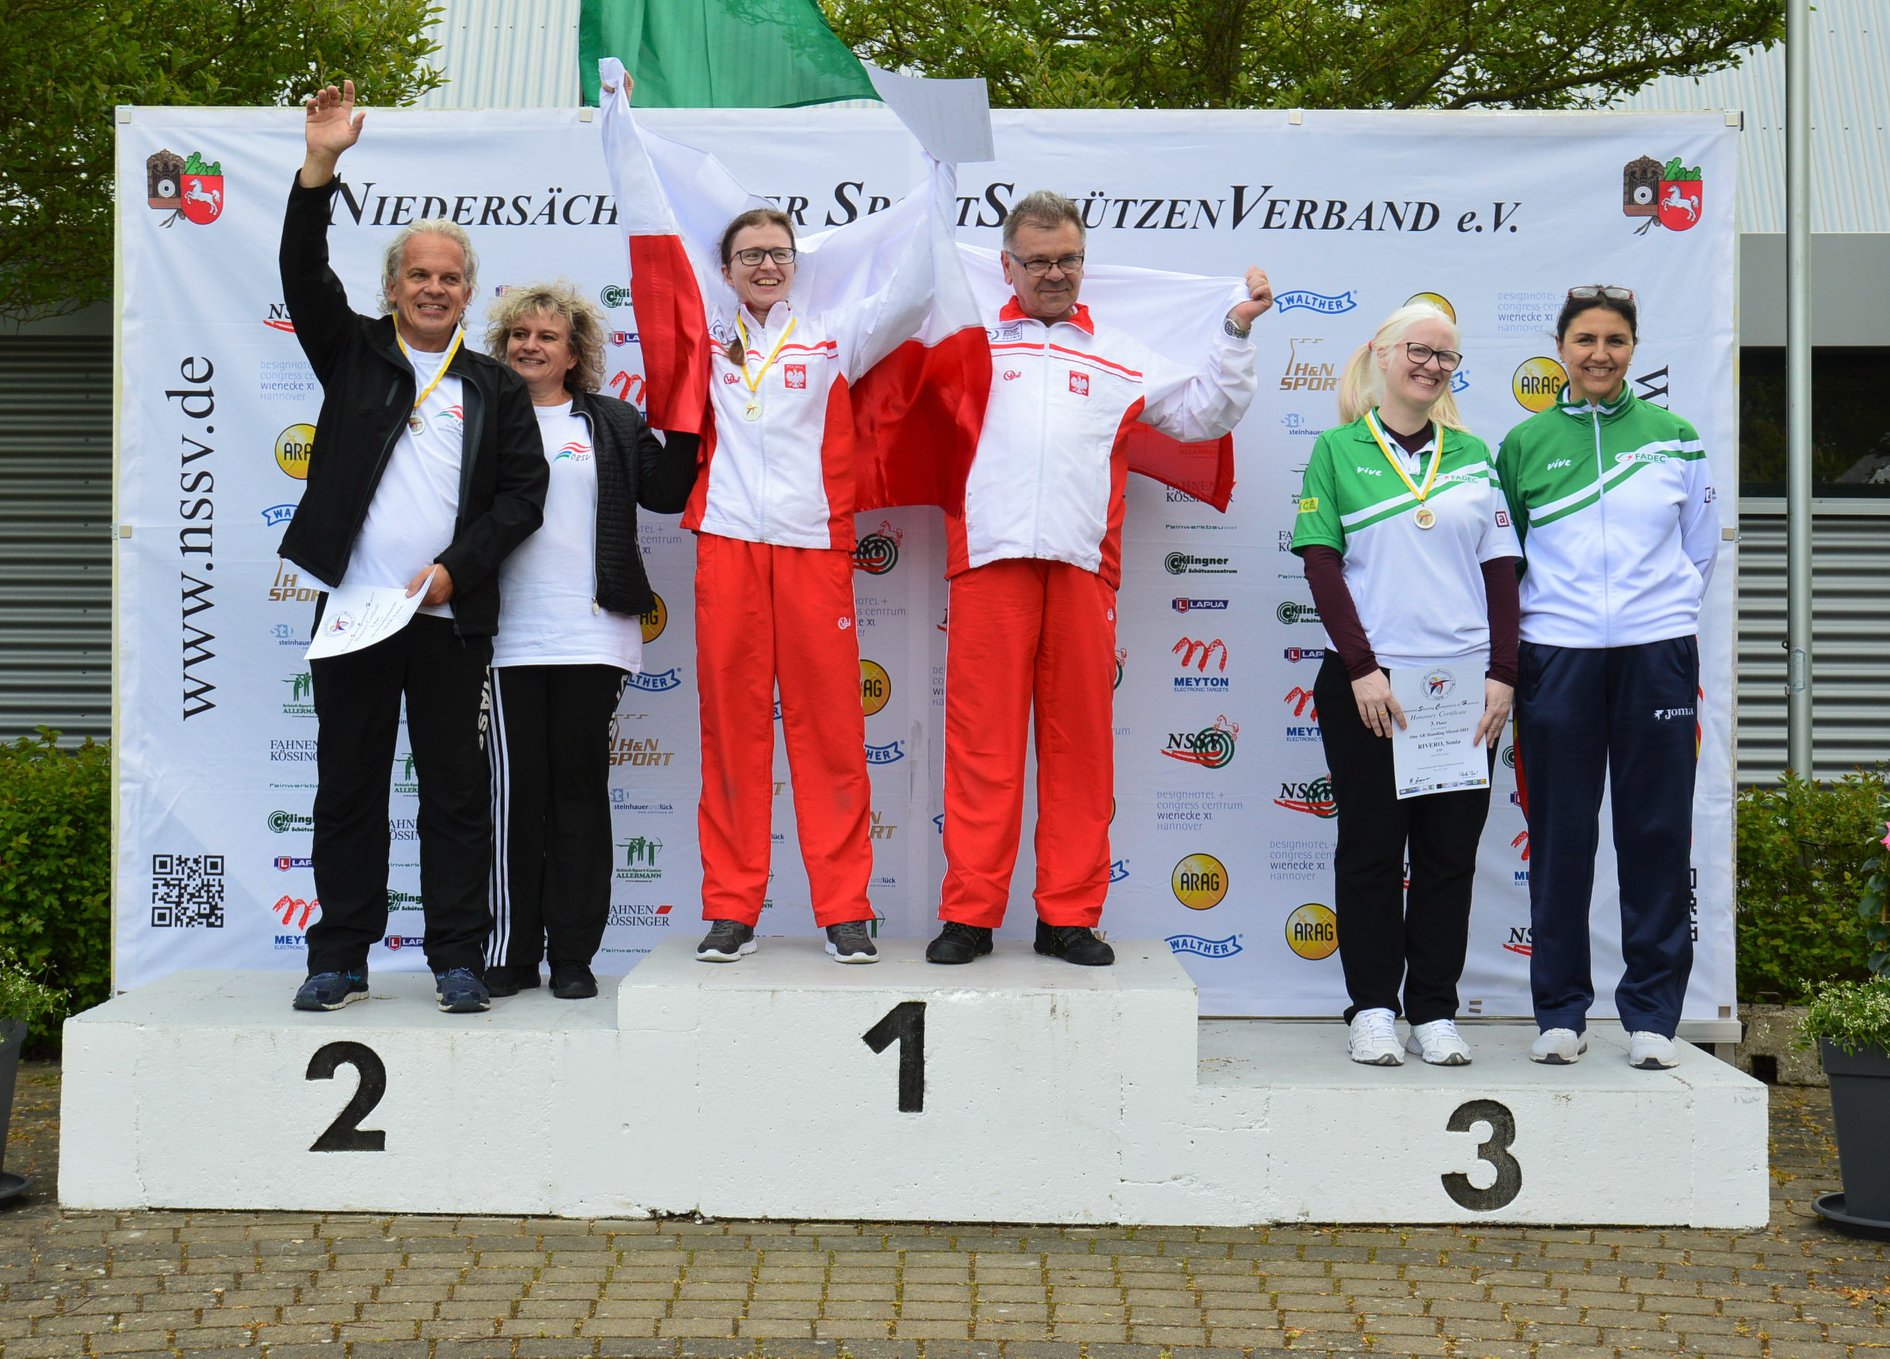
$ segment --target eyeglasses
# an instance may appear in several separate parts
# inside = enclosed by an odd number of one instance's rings
[[[1630,289],[1614,285],[1582,285],[1569,288],[1567,298],[1573,301],[1587,301],[1603,298],[1615,301],[1631,302],[1635,300],[1635,293]]]
[[[1054,259],[1024,259],[1007,251],[1011,259],[1032,278],[1043,278],[1053,266],[1066,275],[1078,274],[1083,270],[1085,258],[1084,254],[1073,254]]]
[[[760,266],[764,259],[770,260],[777,265],[789,265],[795,261],[798,252],[792,247],[777,247],[769,248],[752,247],[733,251],[731,257],[731,262],[737,262],[748,267]]]
[[[1463,357],[1460,352],[1433,348],[1419,342],[1404,342],[1403,347],[1408,358],[1415,367],[1422,367],[1435,358],[1441,371],[1447,373],[1455,371],[1461,363]]]

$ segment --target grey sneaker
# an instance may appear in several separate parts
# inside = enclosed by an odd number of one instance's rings
[[[322,972],[309,976],[295,994],[292,1004],[297,1011],[321,1012],[337,1010],[350,1003],[368,998],[369,991],[365,969],[358,970]]]
[[[468,967],[459,967],[435,972],[437,1005],[441,1012],[458,1014],[483,1012],[490,1008],[490,994],[483,980],[477,972]]]
[[[867,923],[863,921],[840,922],[826,928],[826,952],[842,964],[870,964],[878,961],[879,955],[869,933]]]
[[[734,920],[715,920],[710,922],[710,929],[698,946],[695,956],[700,961],[721,963],[737,961],[741,957],[757,949],[753,927]]]

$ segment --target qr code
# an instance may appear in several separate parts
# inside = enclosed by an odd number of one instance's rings
[[[153,854],[152,859],[152,927],[197,927],[220,928],[224,927],[225,883],[225,861],[222,855]]]

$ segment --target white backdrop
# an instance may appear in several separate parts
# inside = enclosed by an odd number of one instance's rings
[[[1635,389],[1693,420],[1708,443],[1728,515],[1736,500],[1733,130],[1722,115],[1016,112],[996,116],[1000,163],[960,167],[960,238],[993,247],[1003,206],[1032,187],[1055,187],[1083,204],[1093,260],[1221,275],[1264,264],[1280,298],[1254,330],[1261,392],[1237,435],[1239,484],[1226,517],[1158,485],[1132,478],[1121,595],[1113,884],[1103,926],[1118,937],[1165,937],[1200,985],[1203,1014],[1336,1015],[1344,996],[1331,934],[1331,803],[1309,688],[1325,638],[1287,540],[1312,436],[1333,422],[1337,374],[1384,314],[1417,293],[1435,294],[1459,317],[1467,357],[1456,382],[1471,427],[1494,444],[1553,391],[1553,316],[1571,283],[1632,285],[1643,305]],[[308,863],[315,727],[304,659],[314,591],[275,556],[320,400],[279,298],[275,254],[282,204],[302,151],[299,111],[129,109],[118,126],[117,853],[114,894],[117,985],[131,988],[182,966],[301,969],[304,929],[319,909]],[[577,112],[371,112],[362,141],[343,161],[332,254],[357,310],[374,311],[380,252],[394,227],[421,216],[452,215],[469,228],[481,257],[476,318],[503,285],[564,275],[605,305],[613,330],[608,389],[637,399],[641,383],[625,258],[594,125]],[[875,811],[873,899],[886,936],[930,934],[938,886],[945,588],[939,514],[915,509],[862,515],[857,594]],[[670,518],[645,517],[643,543],[665,611],[646,625],[645,670],[619,708],[612,754],[617,880],[600,970],[625,971],[666,931],[700,928],[691,540]],[[922,173],[911,140],[883,110],[647,111],[649,127],[708,148],[813,231],[894,200]],[[1734,550],[1728,543],[1712,585],[1703,635],[1702,761],[1695,822],[1698,958],[1686,1018],[1726,1018],[1733,1002],[1730,763]],[[1466,1015],[1527,1014],[1527,839],[1505,745],[1481,860],[1462,1000]],[[413,774],[403,758],[393,770],[392,916],[373,967],[422,967]],[[777,782],[775,871],[763,934],[813,930],[784,782]],[[1601,865],[1596,897],[1598,1012],[1609,1013],[1619,968],[1612,865]],[[1029,937],[1032,863],[1027,832],[1004,937]]]

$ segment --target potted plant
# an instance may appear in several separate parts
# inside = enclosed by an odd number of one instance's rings
[[[1813,1206],[1833,1225],[1861,1234],[1890,1239],[1890,1157],[1885,1154],[1885,1131],[1890,1128],[1890,820],[1881,847],[1873,851],[1862,866],[1858,912],[1868,944],[1869,980],[1829,982],[1815,993],[1804,1024],[1807,1037],[1816,1040],[1830,1084],[1843,1192],[1821,1196]]]
[[[66,995],[38,979],[21,967],[10,955],[0,954],[0,1203],[17,1196],[29,1186],[25,1177],[4,1171],[4,1155],[20,1057],[31,1024],[61,1011]]]

